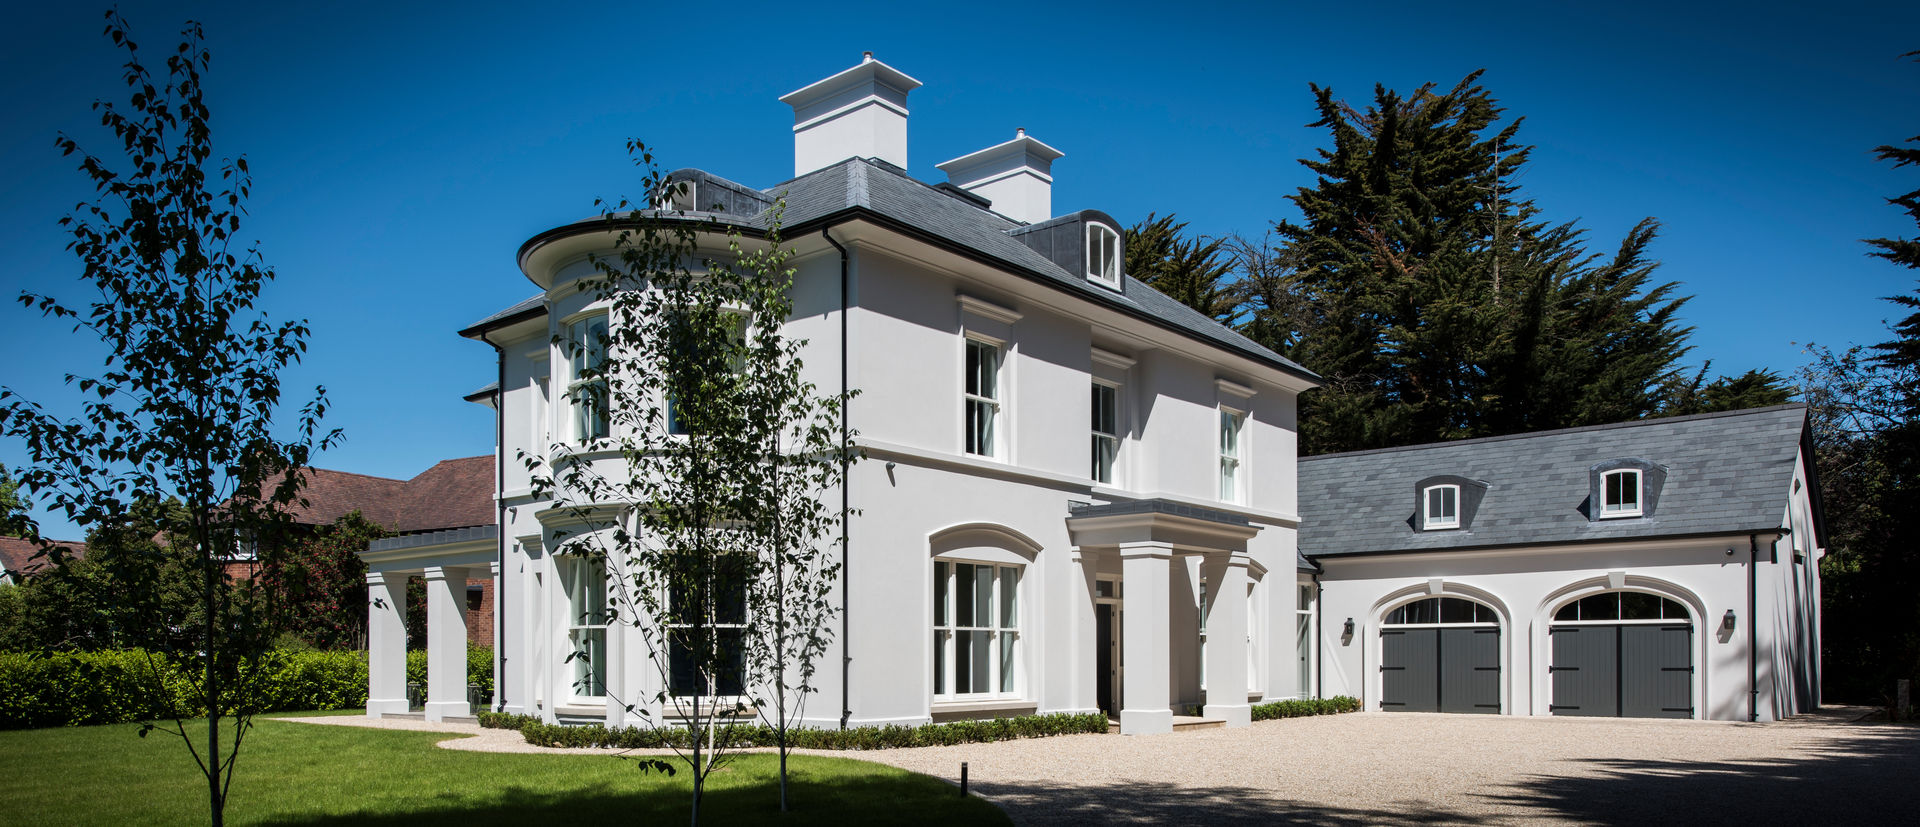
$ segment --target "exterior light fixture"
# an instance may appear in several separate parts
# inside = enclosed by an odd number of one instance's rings
[[[1350,617],[1345,620],[1343,631],[1344,636],[1351,637],[1354,633],[1355,627],[1354,620]]]
[[[1731,631],[1737,626],[1737,620],[1735,612],[1731,609],[1725,612],[1722,619],[1721,628],[1727,631]]]

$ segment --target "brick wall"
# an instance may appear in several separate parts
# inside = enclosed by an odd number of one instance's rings
[[[468,580],[467,611],[466,616],[469,646],[491,647],[494,645],[494,617],[493,586],[491,578],[476,578]],[[476,603],[471,590],[477,586],[481,589]]]

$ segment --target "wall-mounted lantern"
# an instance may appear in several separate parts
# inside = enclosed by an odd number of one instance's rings
[[[1349,638],[1353,637],[1355,630],[1355,624],[1353,619],[1350,617],[1345,620],[1343,630],[1343,636]]]
[[[1737,620],[1735,612],[1729,608],[1722,617],[1721,628],[1725,631],[1730,631],[1734,630],[1737,624]]]

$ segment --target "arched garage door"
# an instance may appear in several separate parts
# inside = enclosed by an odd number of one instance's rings
[[[1636,592],[1609,592],[1582,598],[1558,609],[1551,627],[1551,713],[1559,715],[1659,718],[1693,718],[1693,624],[1681,603],[1652,594]]]
[[[1418,600],[1393,610],[1386,617],[1381,630],[1382,710],[1389,711],[1476,713],[1500,713],[1500,629],[1493,608],[1464,598],[1438,597]]]

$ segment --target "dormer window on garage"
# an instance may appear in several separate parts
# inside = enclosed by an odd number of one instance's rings
[[[1428,477],[1417,482],[1414,487],[1415,501],[1413,514],[1408,519],[1408,525],[1418,531],[1470,531],[1477,512],[1490,487],[1488,482],[1449,474]]]
[[[1423,525],[1426,530],[1459,528],[1459,486],[1451,484],[1429,486],[1425,491],[1424,499],[1425,503]]]
[[[1642,515],[1641,476],[1637,469],[1624,469],[1606,472],[1603,476],[1601,518],[1635,517]]]
[[[1121,252],[1118,232],[1102,224],[1089,222],[1086,226],[1087,252],[1087,279],[1116,290],[1121,288]]]

